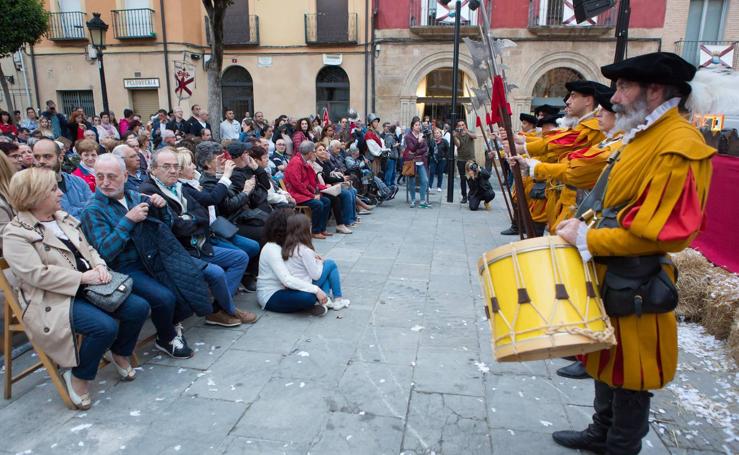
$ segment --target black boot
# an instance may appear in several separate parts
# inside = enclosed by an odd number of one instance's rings
[[[640,453],[642,445],[641,441],[649,432],[649,413],[651,393],[644,391],[635,391],[620,389],[613,389],[613,416],[612,425],[607,434],[606,449],[608,455],[631,455]]]
[[[588,450],[595,453],[602,454],[606,452],[606,442],[609,430],[612,424],[613,414],[612,406],[613,398],[613,389],[604,383],[595,380],[595,390],[593,422],[583,431],[558,431],[553,433],[552,436],[555,442],[562,446],[574,449]]]
[[[590,378],[585,369],[585,367],[580,361],[576,361],[571,364],[565,367],[560,368],[556,372],[557,375],[571,379],[585,379]]]
[[[500,232],[501,235],[519,235],[518,225],[514,223],[513,222],[509,228],[505,230]]]
[[[546,223],[542,223],[534,222],[534,228],[536,236],[540,236],[539,237],[543,236],[546,227]]]
[[[241,280],[241,284],[243,285],[247,292],[256,292],[256,278],[253,274],[245,273],[242,278]]]

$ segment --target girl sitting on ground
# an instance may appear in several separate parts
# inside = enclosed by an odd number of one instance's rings
[[[324,260],[317,254],[312,245],[311,222],[309,218],[303,214],[295,213],[288,218],[285,240],[282,249],[282,257],[290,273],[295,277],[312,283],[322,289],[326,295],[332,294],[332,298],[327,301],[326,306],[335,310],[339,310],[349,306],[350,301],[342,296],[339,271],[336,263],[331,259]]]

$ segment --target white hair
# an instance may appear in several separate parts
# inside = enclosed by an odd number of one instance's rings
[[[130,148],[132,148],[126,144],[121,144],[114,147],[114,148],[111,153],[116,156],[122,158],[120,159],[124,159],[124,153],[125,149]]]
[[[116,154],[110,153],[106,153],[99,156],[96,162],[96,166],[102,163],[114,162],[114,163],[118,164],[122,172],[126,174],[126,166],[124,161],[122,157]],[[119,145],[116,149],[120,147]]]

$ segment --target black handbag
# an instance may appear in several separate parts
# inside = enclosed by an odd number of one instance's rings
[[[109,270],[111,276],[111,280],[108,284],[92,285],[86,286],[83,290],[85,298],[91,303],[101,309],[109,313],[115,312],[131,293],[132,289],[133,281],[131,277],[127,275]]]
[[[545,194],[546,186],[546,182],[542,181],[535,181],[533,186],[529,194],[530,198],[535,199],[541,200],[546,198]]]
[[[269,215],[266,211],[256,208],[258,209],[246,209],[239,212],[232,220],[235,224],[240,225],[244,225],[260,227],[265,225],[267,219]]]
[[[232,223],[226,218],[219,215],[214,222],[210,225],[210,229],[213,233],[222,238],[229,240],[235,236],[238,232],[238,227]]]
[[[662,267],[666,263],[670,263],[666,256],[642,256],[640,257],[616,257],[608,259],[606,272],[601,288],[601,294],[606,312],[610,316],[626,316],[634,314],[638,316],[647,313],[665,313],[674,310],[678,303],[678,293],[675,285]]]

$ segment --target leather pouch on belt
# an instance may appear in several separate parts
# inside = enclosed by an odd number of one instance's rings
[[[546,187],[546,182],[535,181],[530,191],[529,196],[532,199],[546,199],[545,193]]]
[[[674,284],[665,270],[658,263],[645,273],[643,266],[638,269],[631,267],[623,267],[618,264],[609,264],[603,282],[601,292],[606,312],[610,316],[627,316],[633,314],[639,315],[646,313],[665,313],[675,309],[678,302],[678,293]]]

